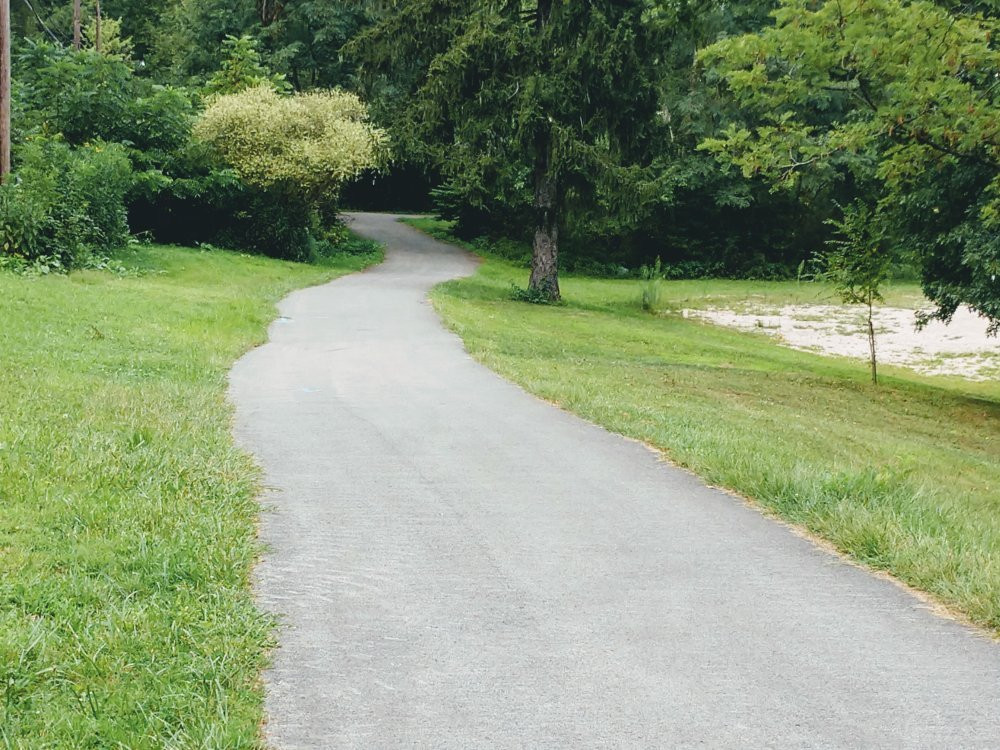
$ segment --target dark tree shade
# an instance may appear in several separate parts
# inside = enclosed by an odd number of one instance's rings
[[[531,3],[436,0],[403,0],[390,6],[374,27],[356,38],[349,49],[361,60],[369,82],[379,81],[398,95],[395,132],[407,154],[417,155],[474,196],[477,191],[515,203],[531,192],[534,244],[530,288],[549,299],[558,300],[558,234],[568,206],[593,202],[601,185],[616,187],[600,193],[615,196],[624,211],[638,202],[637,176],[643,145],[657,118],[655,33],[662,23],[655,7],[644,1],[539,0]]]

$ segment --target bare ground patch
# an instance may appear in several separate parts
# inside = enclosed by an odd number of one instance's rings
[[[956,375],[975,380],[1000,378],[1000,340],[987,335],[987,321],[966,308],[959,310],[949,325],[935,320],[918,331],[915,310],[895,307],[879,307],[875,314],[878,355],[881,362],[907,367],[924,374],[939,375]],[[867,359],[868,348],[862,308],[837,305],[786,305],[779,308],[751,308],[736,310],[715,308],[682,310],[684,316],[742,330],[762,332],[793,348],[831,355]]]

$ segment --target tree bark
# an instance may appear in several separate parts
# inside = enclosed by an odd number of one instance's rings
[[[4,183],[11,170],[11,43],[10,0],[0,0],[0,184]]]
[[[870,365],[872,381],[874,385],[878,385],[877,367],[875,334],[873,322],[873,301],[869,298],[868,307],[868,331],[870,350]]]
[[[74,0],[73,7],[73,45],[75,50],[79,51],[82,46],[82,0]]]
[[[95,38],[94,42],[95,46],[95,51],[100,52],[102,47],[102,16],[100,0],[95,0],[95,12],[96,16],[95,21]]]
[[[550,135],[539,135],[536,147],[534,174],[534,193],[535,225],[531,275],[529,285],[531,289],[543,294],[551,301],[557,301],[561,298],[558,275],[558,252],[559,218],[558,183],[552,172],[551,157],[552,146]]]
[[[551,128],[548,122],[538,124],[534,146],[534,194],[535,228],[531,274],[528,288],[544,295],[549,301],[557,301],[561,298],[558,275],[558,260],[559,216],[561,205],[558,181],[553,164],[553,141]],[[552,0],[538,0],[535,23],[540,55],[537,63],[543,71],[546,63],[544,35],[552,13]]]

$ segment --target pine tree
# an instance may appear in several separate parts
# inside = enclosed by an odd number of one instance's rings
[[[655,70],[658,58],[653,37],[662,23],[649,0],[538,0],[531,2],[464,0],[400,0],[386,8],[377,24],[354,40],[349,49],[362,60],[362,71],[372,83],[380,79],[399,94],[398,121],[390,124],[408,154],[421,157],[456,182],[479,185],[491,193],[531,190],[534,221],[534,242],[530,289],[548,300],[559,300],[558,259],[559,232],[569,204],[593,203],[600,185],[615,186],[600,194],[631,197],[644,138],[655,121],[657,103]]]

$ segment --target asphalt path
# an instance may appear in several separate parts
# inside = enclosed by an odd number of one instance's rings
[[[278,748],[675,748],[685,747],[1000,748],[1000,645],[939,615],[894,584],[845,563],[732,497],[659,460],[651,451],[538,400],[470,359],[458,338],[445,330],[426,298],[433,284],[474,272],[473,258],[382,215],[355,214],[353,229],[387,245],[387,261],[376,268],[288,296],[266,344],[239,361],[230,378],[239,437],[264,466],[268,489],[261,533],[268,548],[256,581],[260,602],[282,621],[273,667],[266,675],[267,739]]]

